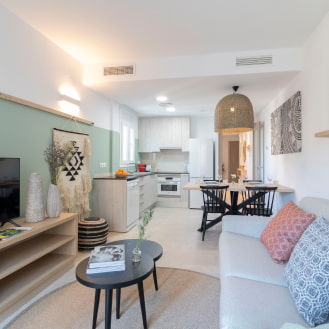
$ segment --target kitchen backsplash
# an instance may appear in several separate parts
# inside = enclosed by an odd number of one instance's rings
[[[173,171],[183,172],[187,171],[189,158],[189,152],[183,152],[177,149],[165,149],[160,152],[148,153],[140,153],[140,161],[152,166],[152,171],[162,171],[175,172]]]

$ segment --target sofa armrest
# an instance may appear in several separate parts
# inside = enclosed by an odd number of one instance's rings
[[[252,237],[259,238],[264,229],[268,223],[271,219],[271,217],[255,216],[246,216],[232,215],[228,215],[223,217],[222,224],[222,231],[234,233]]]

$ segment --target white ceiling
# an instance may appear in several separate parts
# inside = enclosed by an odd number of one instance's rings
[[[296,68],[276,69],[275,65],[256,67],[254,71],[248,67],[248,74],[225,71],[209,73],[208,60],[212,54],[250,54],[254,51],[269,53],[274,49],[297,48],[301,47],[329,9],[329,0],[168,0],[164,1],[144,0],[0,0],[0,3],[82,63],[88,65],[92,64],[103,65],[132,63],[136,65],[136,74],[133,78],[102,79],[88,85],[92,89],[133,109],[141,115],[166,115],[165,110],[156,103],[155,95],[166,94],[177,110],[173,115],[212,115],[217,102],[230,91],[233,85],[241,86],[239,91],[249,97],[257,114],[297,73]],[[183,73],[181,58],[187,59],[193,67],[193,60],[204,62],[204,71],[200,66],[197,73],[188,69]],[[152,74],[139,76],[141,63],[144,69],[148,67]],[[168,66],[171,76],[166,75],[164,64]],[[174,74],[175,64],[177,69]],[[164,69],[158,70],[153,67]]]

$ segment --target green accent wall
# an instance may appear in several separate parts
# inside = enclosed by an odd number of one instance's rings
[[[110,171],[111,172],[115,172],[120,166],[120,134],[119,132],[111,131],[110,138],[111,142],[110,143],[110,150],[111,158],[109,163]]]
[[[119,143],[120,137],[118,133],[105,129],[87,125],[82,123],[78,123],[79,126],[72,120],[8,101],[4,100],[0,100],[0,157],[16,157],[20,158],[21,192],[20,208],[21,212],[20,216],[24,218],[25,212],[28,182],[31,173],[39,173],[43,181],[43,194],[45,203],[50,177],[47,164],[44,160],[43,152],[49,146],[52,141],[52,136],[53,128],[79,132],[83,132],[89,134],[91,142],[90,173],[91,180],[95,173],[102,173],[113,172],[112,168],[118,168],[119,164],[119,156],[120,152]],[[108,168],[100,168],[100,162],[107,162]],[[90,200],[92,200],[92,191],[90,195]]]

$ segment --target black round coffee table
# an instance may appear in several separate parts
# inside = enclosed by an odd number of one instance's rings
[[[135,245],[131,240],[112,241],[110,244],[125,244],[125,271],[100,273],[96,274],[86,274],[89,258],[85,259],[79,263],[76,269],[76,275],[77,281],[86,286],[95,289],[95,293],[94,310],[92,328],[96,329],[96,323],[101,289],[104,289],[106,293],[105,302],[105,329],[111,329],[111,324],[112,302],[113,289],[116,289],[117,297],[116,301],[117,305],[116,315],[119,319],[120,309],[120,294],[121,288],[136,284],[138,285],[138,289],[139,295],[144,329],[147,329],[147,325],[145,304],[143,282],[154,270],[154,261],[153,257],[146,253],[142,255],[141,262],[137,263],[131,262],[132,252]]]
[[[158,243],[150,240],[144,240],[142,244],[141,245],[141,249],[142,255],[147,254],[151,256],[153,258],[154,262],[154,267],[153,274],[155,289],[158,290],[158,286],[156,270],[156,261],[161,258],[162,254],[163,254],[163,250],[162,246]],[[126,239],[124,240],[120,240],[111,242],[106,244],[106,245],[117,244],[123,244],[123,243],[133,249],[136,245],[137,239]]]

